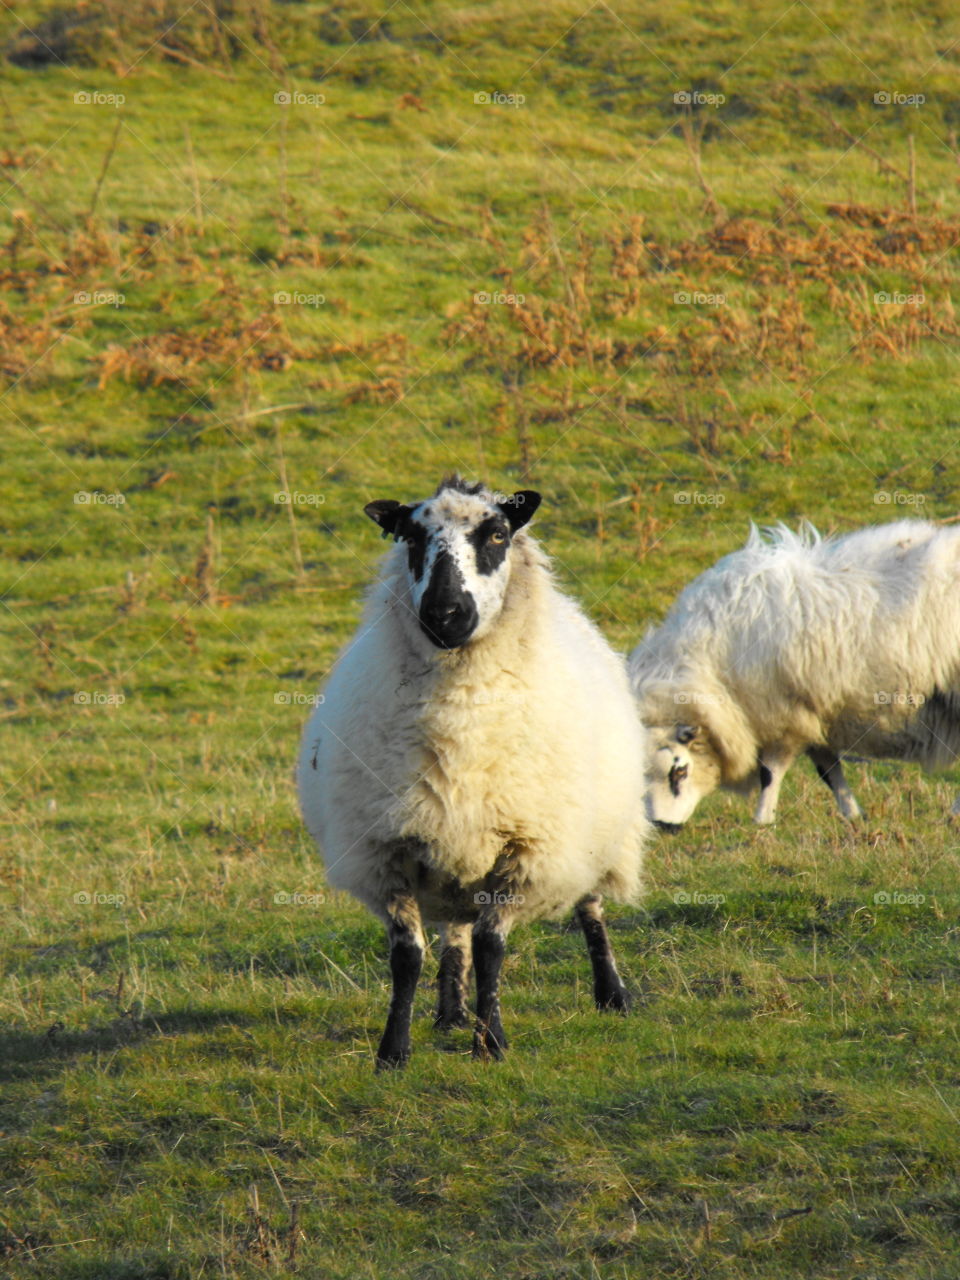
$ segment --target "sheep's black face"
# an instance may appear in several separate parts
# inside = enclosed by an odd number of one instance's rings
[[[540,502],[540,495],[525,490],[501,501],[481,488],[456,479],[443,483],[433,498],[407,506],[389,500],[369,503],[364,511],[389,534],[406,543],[411,602],[422,632],[438,649],[460,648],[490,629],[499,613],[509,577],[509,560],[513,534],[530,520]]]

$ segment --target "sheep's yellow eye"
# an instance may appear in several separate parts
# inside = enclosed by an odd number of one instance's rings
[[[505,534],[499,531],[495,531],[490,536],[490,541],[495,544],[499,545],[504,543],[506,540]]]

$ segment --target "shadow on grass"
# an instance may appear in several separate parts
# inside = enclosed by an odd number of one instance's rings
[[[108,1052],[158,1036],[172,1036],[196,1033],[208,1033],[226,1026],[240,1028],[252,1025],[258,1020],[247,1013],[229,1009],[151,1014],[138,1018],[127,1012],[104,1024],[82,1030],[71,1030],[58,1021],[42,1034],[10,1028],[0,1030],[0,1084],[24,1079],[35,1080],[58,1073],[84,1055]]]

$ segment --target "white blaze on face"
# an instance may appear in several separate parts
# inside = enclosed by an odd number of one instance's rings
[[[672,725],[667,727],[649,727],[650,753],[648,757],[646,803],[648,815],[655,823],[673,826],[682,825],[691,816],[700,800],[715,788],[719,779],[719,769],[706,744],[698,744],[698,749],[690,748],[698,733],[691,726]]]

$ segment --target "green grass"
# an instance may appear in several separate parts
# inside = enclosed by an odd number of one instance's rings
[[[631,645],[693,575],[742,542],[748,523],[809,518],[826,531],[906,514],[957,515],[956,146],[960,22],[949,5],[753,6],[399,4],[238,5],[216,23],[207,9],[127,7],[105,3],[61,39],[51,5],[7,10],[0,185],[0,402],[4,415],[0,813],[0,1019],[0,1257],[6,1275],[91,1280],[158,1277],[685,1277],[952,1280],[959,1272],[958,830],[945,817],[960,783],[885,764],[848,770],[869,819],[851,832],[804,764],[787,780],[776,831],[756,830],[741,797],[713,796],[680,838],[652,842],[643,910],[612,909],[614,941],[637,1006],[626,1021],[593,1013],[581,939],[563,922],[516,931],[505,968],[508,1062],[484,1069],[470,1060],[468,1034],[434,1035],[425,976],[407,1073],[375,1077],[371,1060],[389,999],[382,929],[361,907],[329,891],[297,815],[290,775],[307,703],[352,627],[382,547],[361,506],[374,497],[421,497],[446,470],[545,493],[537,529],[564,582],[621,649]],[[723,94],[686,121],[674,93]],[[34,26],[61,59],[23,55]],[[907,214],[910,137],[915,151],[917,216]],[[874,103],[879,92],[925,95],[921,106]],[[476,93],[524,95],[521,106],[474,103]],[[921,306],[877,302],[877,293],[924,294]],[[73,101],[76,93],[125,95],[121,106]],[[473,300],[497,292],[525,296],[521,308]]]

